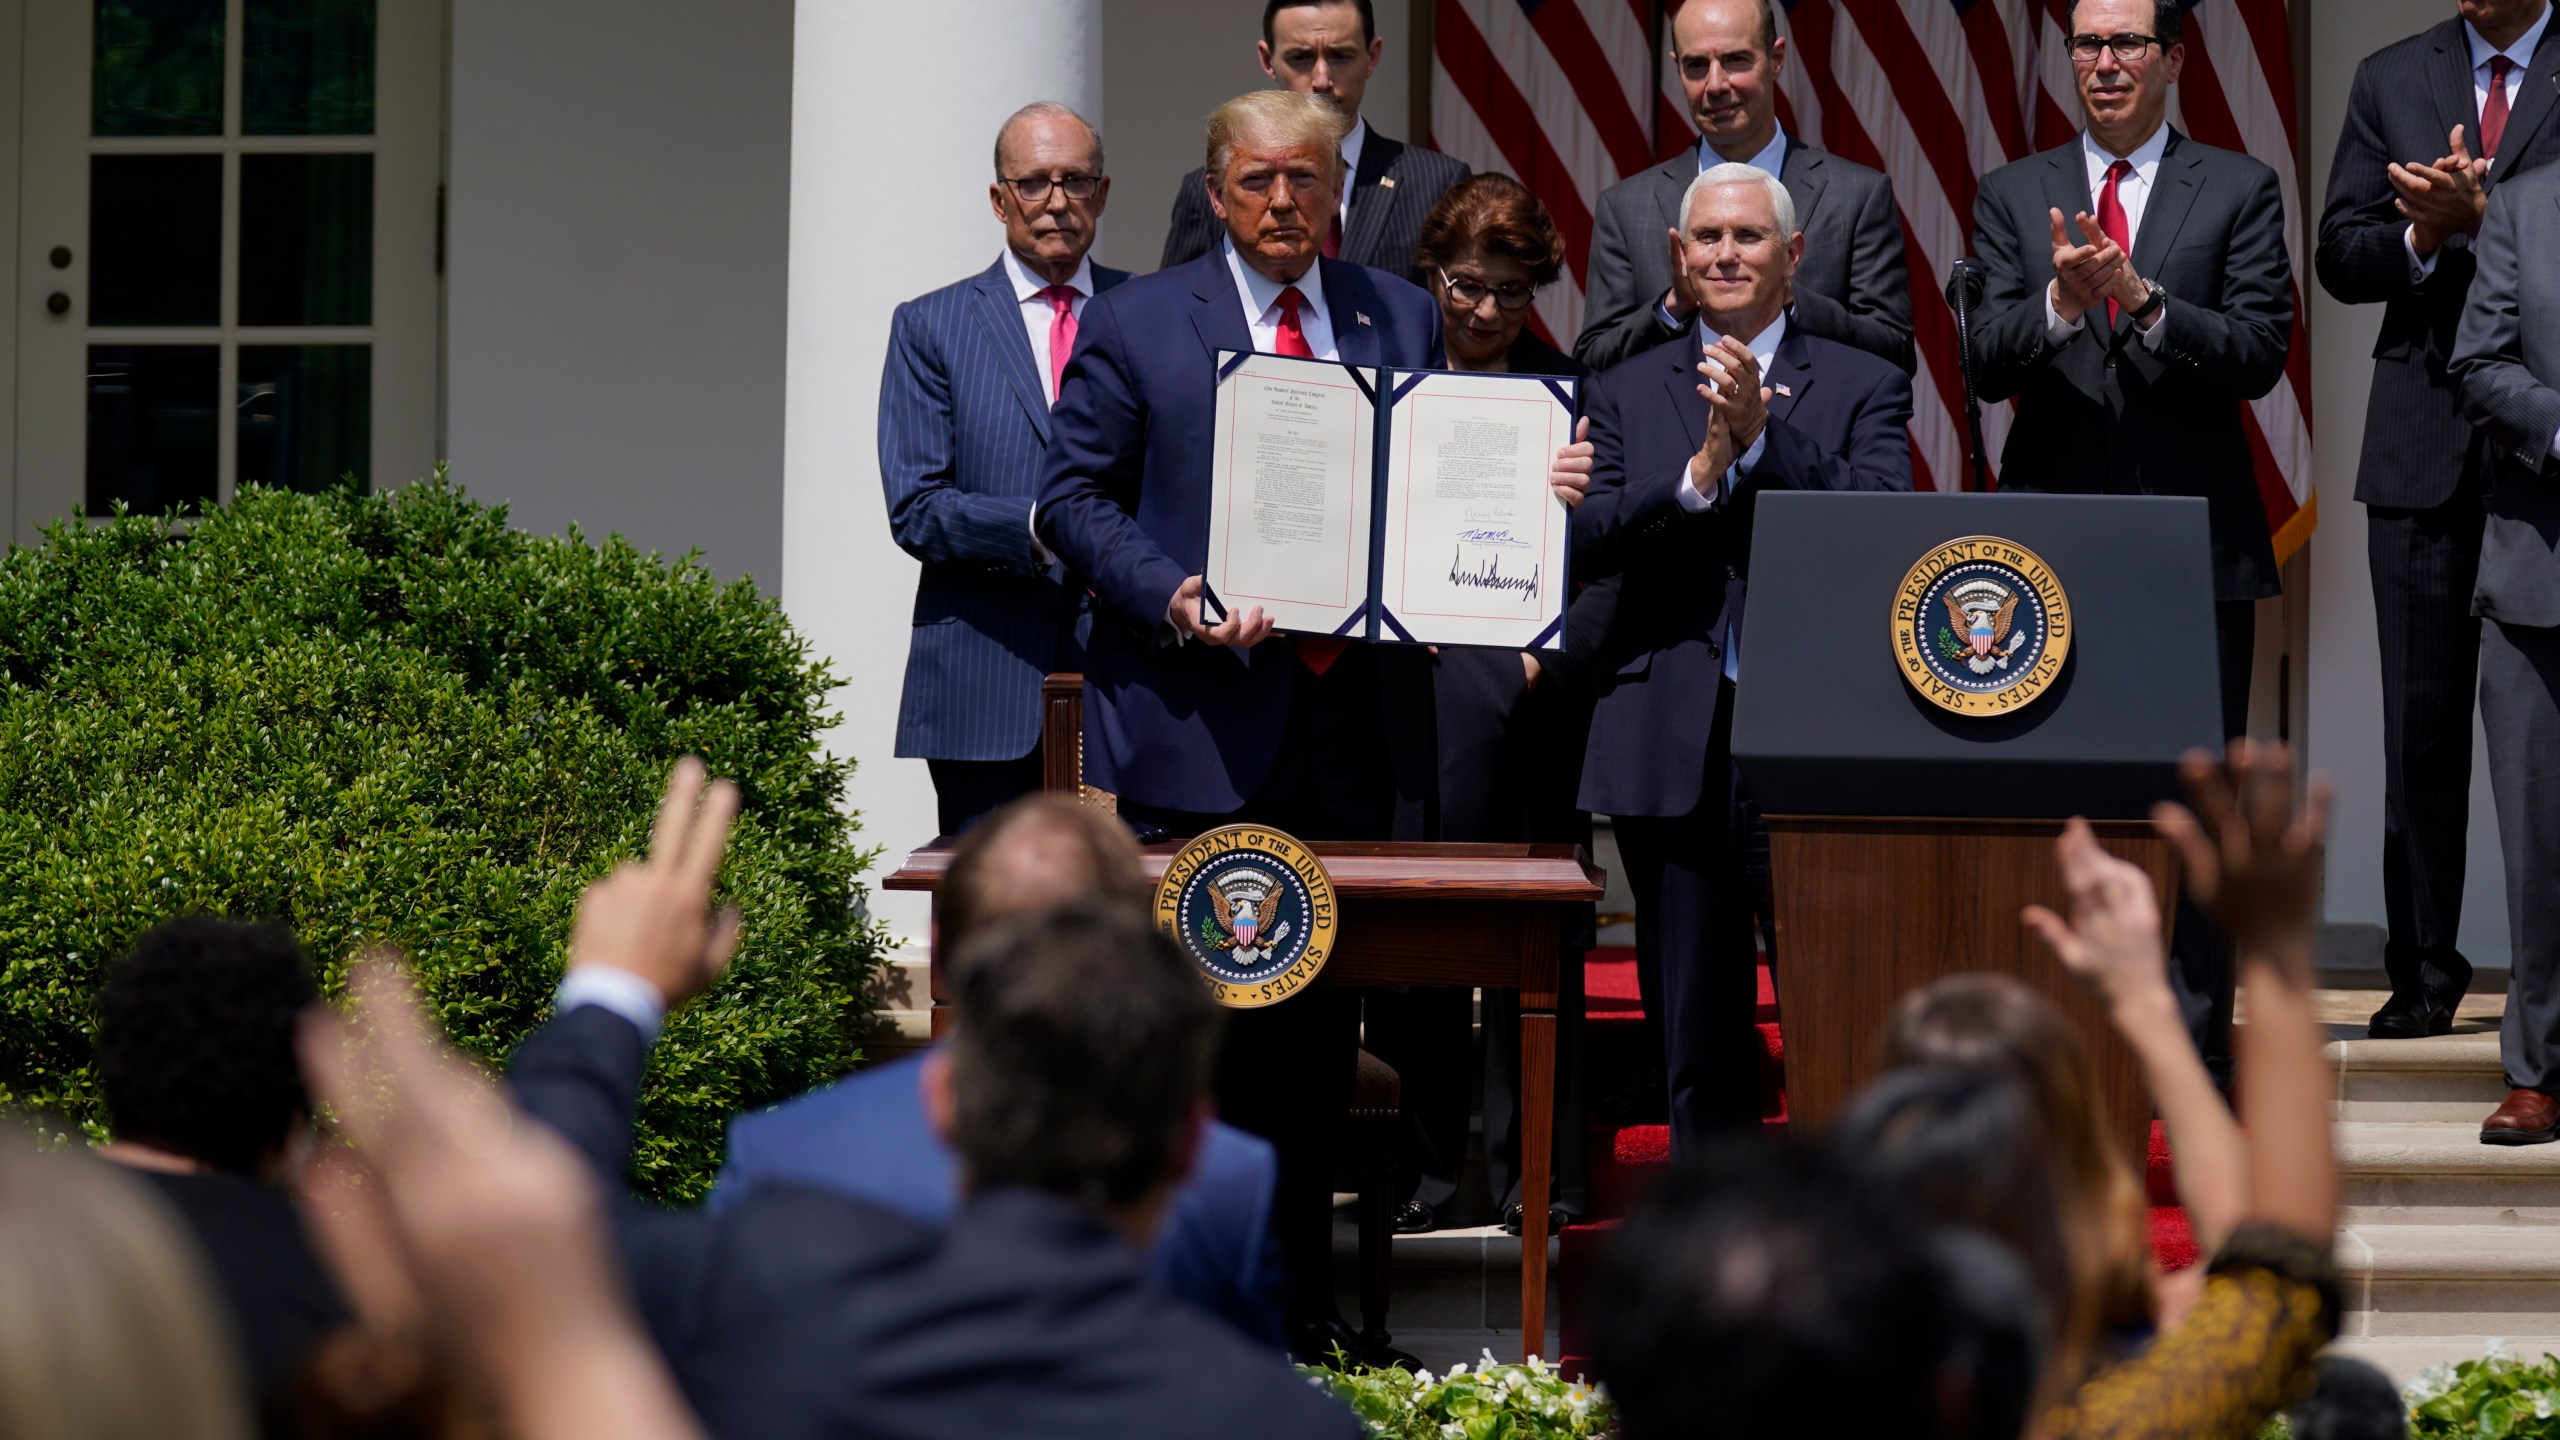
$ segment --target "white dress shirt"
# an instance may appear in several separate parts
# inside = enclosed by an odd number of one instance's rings
[[[1246,264],[1229,239],[1221,243],[1229,269],[1237,284],[1241,305],[1256,351],[1277,353],[1277,340],[1282,314],[1280,302],[1285,286]],[[1339,360],[1334,330],[1323,287],[1320,263],[1310,265],[1306,273],[1293,283],[1302,298],[1299,313],[1300,328],[1315,359]]]
[[[2134,242],[2138,242],[2149,197],[2154,190],[2170,132],[2166,121],[2128,155],[2118,156],[2107,150],[2084,130],[2082,148],[2091,199],[2089,213],[2095,217],[2109,170],[2120,158],[2132,167],[2117,183],[2118,200],[2125,213],[2128,260]],[[2059,282],[2048,286],[2046,301],[2047,336],[2050,343],[2059,346],[2085,330],[2085,318],[2064,322],[2054,304]],[[2156,349],[2162,338],[2166,304],[2145,325],[2137,325],[2137,333],[2146,347]],[[2085,239],[2066,216],[2066,232],[2076,244]]]
[[[2491,91],[2491,59],[2503,54],[2513,63],[2505,81],[2511,109],[2520,97],[2520,86],[2552,18],[2553,7],[2546,5],[2541,17],[2503,51],[2495,48],[2467,21],[2463,26],[2472,65],[2475,121],[2486,108]],[[2404,247],[2411,263],[2412,283],[2421,282],[2432,273],[2437,255],[2419,255],[2415,243],[2415,225],[2404,228]],[[2476,156],[2481,143],[2479,126],[2475,123],[2466,129],[2467,147]],[[2429,163],[2409,156],[2403,163]]]
[[[555,1008],[560,1015],[587,1006],[601,1007],[628,1020],[648,1038],[653,1040],[663,1026],[667,1006],[655,986],[633,973],[607,964],[574,965],[567,971],[556,993]]]
[[[1050,339],[1055,312],[1050,300],[1041,293],[1051,283],[1034,272],[1008,247],[1003,254],[1003,262],[1014,289],[1045,397],[1053,407],[1057,399]],[[1074,293],[1070,301],[1070,313],[1080,322],[1085,307],[1095,293],[1090,255],[1081,259],[1074,274],[1065,283]]]
[[[1357,117],[1353,127],[1340,144],[1343,167],[1339,189],[1336,222],[1336,236],[1346,236],[1351,202],[1367,133],[1365,117]]]
[[[1767,450],[1767,424],[1717,483],[1717,494],[1711,498],[1698,490],[1691,465],[1684,464],[1675,496],[1682,508],[1691,513],[1702,513],[1728,502],[1734,486],[1754,468]],[[1765,383],[1775,352],[1787,332],[1788,320],[1784,311],[1748,343]],[[1702,319],[1696,328],[1704,362],[1721,374],[1725,368],[1711,352],[1723,337]]]

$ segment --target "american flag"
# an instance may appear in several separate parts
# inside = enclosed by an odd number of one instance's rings
[[[1778,15],[1788,51],[1777,106],[1787,131],[1890,175],[1900,206],[1912,287],[1919,360],[1913,446],[1923,488],[1960,489],[1966,476],[1963,404],[1953,317],[1941,294],[1950,263],[1968,251],[1976,181],[1989,171],[2072,138],[2078,111],[2065,39],[2068,0],[1782,0]],[[1616,180],[1696,146],[1676,70],[1666,58],[1671,17],[1683,0],[1434,0],[1432,143],[1479,169],[1511,172],[1546,200],[1567,242],[1568,279],[1541,296],[1535,316],[1548,335],[1567,344],[1579,328],[1597,195]],[[2258,456],[2259,485],[2280,560],[2306,540],[2316,515],[2311,486],[2309,355],[2300,294],[2304,265],[2298,118],[2288,0],[2186,0],[2186,67],[2171,94],[2171,122],[2198,141],[2251,154],[2278,172],[2295,278],[2296,322],[2286,379],[2251,406],[2247,430]],[[1995,471],[2009,407],[1985,406],[1986,441]]]

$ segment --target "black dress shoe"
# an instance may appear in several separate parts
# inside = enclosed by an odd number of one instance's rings
[[[2372,1016],[2368,1025],[2369,1038],[2409,1039],[2449,1033],[2462,993],[2441,994],[2423,989],[2411,992],[2396,992]]]
[[[1429,1233],[1437,1228],[1438,1224],[1436,1213],[1431,1205],[1417,1200],[1409,1200],[1398,1206],[1393,1217],[1395,1233],[1401,1235]]]
[[[1288,1327],[1292,1354],[1299,1362],[1337,1369],[1357,1368],[1419,1370],[1421,1366],[1419,1359],[1390,1345],[1384,1332],[1365,1336],[1338,1319],[1294,1322]]]
[[[1513,1237],[1522,1235],[1525,1225],[1524,1209],[1520,1203],[1514,1202],[1505,1208],[1502,1220],[1502,1229]],[[1570,1222],[1571,1217],[1560,1207],[1550,1205],[1548,1212],[1547,1236],[1553,1238]]]

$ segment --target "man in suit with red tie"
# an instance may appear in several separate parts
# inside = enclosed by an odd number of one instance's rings
[[[1218,352],[1262,351],[1371,365],[1435,368],[1443,358],[1438,305],[1397,277],[1320,255],[1342,175],[1340,112],[1292,90],[1239,96],[1210,117],[1205,151],[1224,238],[1210,253],[1103,294],[1088,308],[1056,413],[1035,522],[1042,542],[1092,583],[1098,601],[1086,672],[1084,777],[1119,797],[1120,814],[1143,832],[1190,835],[1228,823],[1263,822],[1307,840],[1388,838],[1432,785],[1429,708],[1392,703],[1400,682],[1428,689],[1421,651],[1279,636],[1258,606],[1215,616],[1203,607]],[[1303,1359],[1323,1359],[1336,1343],[1355,1358],[1394,1358],[1345,1326],[1331,1293],[1331,1173],[1357,1050],[1357,992],[1320,986],[1267,1009],[1232,1011],[1216,1086],[1224,1119],[1273,1141],[1280,1159],[1272,1222],[1281,1247],[1292,1346]]]
[[[1005,249],[994,266],[897,307],[882,382],[876,443],[893,537],[922,564],[894,754],[926,759],[936,788],[940,833],[955,836],[989,811],[1040,787],[1039,695],[1046,673],[1080,668],[1081,592],[1031,539],[1030,516],[1057,391],[1086,304],[1129,276],[1088,260],[1109,192],[1099,132],[1064,105],[1041,101],[1018,110],[999,130],[989,201],[1005,232]]]
[[[2020,400],[2000,461],[2001,490],[2199,496],[2208,506],[2223,728],[2231,736],[2246,730],[2257,601],[2282,589],[2245,418],[2248,404],[2282,381],[2295,311],[2281,191],[2275,172],[2254,158],[2196,143],[2167,124],[2168,93],[2185,61],[2180,0],[2077,0],[2070,9],[2069,52],[2085,128],[2066,144],[1991,172],[1977,190],[1975,245],[1988,281],[1975,341],[1983,398]],[[2227,949],[2191,908],[2181,907],[2171,977],[2192,1034],[2217,1077],[2229,1078],[2232,971]]]
[[[2355,76],[2330,178],[2315,260],[2321,283],[2342,303],[2383,303],[2355,497],[2366,506],[2367,545],[2379,643],[2384,714],[2386,963],[2393,993],[2368,1022],[2373,1038],[2409,1038],[2446,1032],[2473,973],[2457,946],[2467,855],[2474,708],[2482,633],[2472,607],[2494,465],[2488,438],[2464,417],[2449,362],[2476,271],[2475,242],[2495,188],[2560,156],[2560,43],[2551,43],[2549,0],[2459,0],[2456,16],[2365,58]]]

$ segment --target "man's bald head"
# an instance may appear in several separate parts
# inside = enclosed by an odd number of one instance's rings
[[[1136,841],[1116,819],[1064,795],[1040,794],[1014,802],[976,824],[956,852],[940,889],[937,944],[949,954],[990,924],[1070,904],[1126,905],[1134,911],[1144,911],[1149,889]]]

